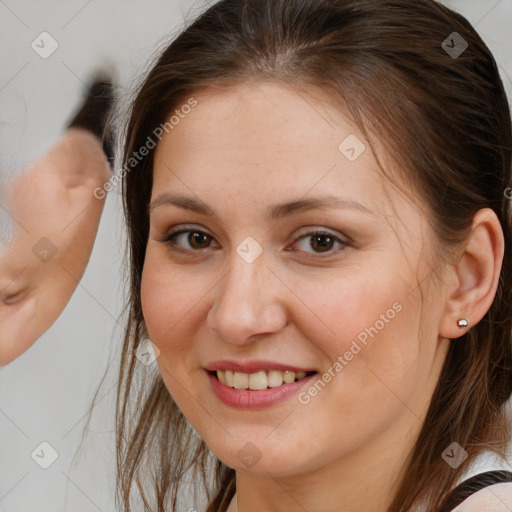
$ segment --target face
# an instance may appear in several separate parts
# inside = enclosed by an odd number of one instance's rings
[[[445,351],[436,331],[442,307],[436,303],[431,269],[426,258],[433,237],[413,195],[404,198],[381,174],[375,158],[361,133],[340,112],[328,107],[318,91],[292,89],[280,84],[263,82],[212,89],[194,96],[199,104],[159,142],[155,156],[149,238],[142,278],[142,308],[149,336],[160,352],[157,363],[168,390],[191,424],[221,460],[234,469],[282,476],[319,469],[411,436],[419,429],[438,377]],[[263,387],[267,390],[230,389],[206,370],[222,367],[218,362],[246,364],[247,371],[234,375],[235,387]],[[244,373],[288,368],[317,372],[312,376],[278,386],[282,373],[247,378]],[[251,363],[267,361],[265,369]],[[178,195],[189,201],[175,201]]]

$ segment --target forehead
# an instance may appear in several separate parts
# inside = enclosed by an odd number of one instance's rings
[[[383,188],[387,185],[382,179],[376,160],[367,142],[353,123],[318,89],[305,89],[274,82],[258,82],[230,86],[210,87],[193,95],[198,104],[171,130],[163,135],[162,140],[157,146],[154,163],[154,194],[167,190],[194,193],[210,205],[227,198],[242,205],[257,202],[280,202],[284,196],[296,198],[310,194],[343,193],[344,197],[374,203],[374,209],[386,209]]]
[[[297,160],[298,156],[306,157],[308,161],[318,160],[316,167],[322,167],[324,159],[337,160],[340,155],[338,146],[346,136],[354,130],[338,113],[337,118],[318,99],[314,104],[311,97],[280,84],[270,83],[252,83],[234,86],[212,87],[193,96],[199,104],[168,133],[164,133],[163,138],[157,149],[156,160],[160,157],[182,160],[186,156],[190,159],[200,160],[206,157],[221,157],[210,161],[210,165],[222,166],[222,161],[236,159],[245,164],[267,162],[269,158],[277,160],[275,166],[288,160]],[[324,157],[318,161],[320,153]]]
[[[198,136],[202,138],[201,148],[213,151],[244,149],[251,149],[263,141],[267,143],[265,147],[259,147],[263,151],[270,146],[286,152],[286,147],[292,147],[296,150],[303,146],[309,147],[318,145],[319,139],[324,141],[323,146],[331,145],[331,150],[336,154],[340,135],[354,129],[340,112],[335,110],[326,96],[318,88],[299,89],[293,86],[274,82],[252,82],[235,85],[212,86],[193,95],[199,104],[172,130],[176,144],[182,144]]]

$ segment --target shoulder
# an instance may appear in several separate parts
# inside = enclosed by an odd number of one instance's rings
[[[507,482],[493,485],[485,488],[475,493],[453,510],[453,512],[510,512],[512,509],[512,482]]]

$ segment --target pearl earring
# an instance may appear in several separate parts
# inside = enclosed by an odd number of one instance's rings
[[[457,321],[457,323],[458,327],[462,329],[466,328],[468,325],[468,321],[465,319],[461,319]]]

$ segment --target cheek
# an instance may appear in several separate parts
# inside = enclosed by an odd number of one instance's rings
[[[160,348],[161,337],[165,330],[163,323],[166,316],[163,312],[169,311],[168,304],[170,294],[165,293],[166,287],[160,278],[160,274],[152,263],[151,259],[147,258],[143,269],[141,281],[141,305],[144,318],[151,340]]]
[[[385,279],[369,272],[362,279],[360,273],[354,272],[353,277],[345,275],[341,278],[327,282],[308,279],[303,281],[295,294],[301,299],[302,305],[296,301],[298,308],[294,320],[311,343],[323,348],[332,360],[350,350],[356,341],[363,348],[378,344],[371,342],[378,338],[382,340],[386,334],[400,326],[403,321],[405,304],[410,309],[409,301],[406,297],[408,290],[402,289],[394,283],[399,280],[392,276]],[[352,352],[358,352],[355,347]]]
[[[157,362],[161,375],[170,394],[174,400],[187,416],[194,418],[197,411],[195,403],[189,399],[191,395],[198,395],[195,387],[199,385],[196,378],[198,355],[193,341],[199,320],[200,302],[210,288],[200,289],[201,284],[184,278],[183,273],[177,274],[170,265],[161,265],[157,258],[148,255],[143,270],[141,281],[141,300],[142,310],[149,337],[154,344],[160,351]]]
[[[323,353],[323,373],[328,386],[337,390],[332,396],[344,410],[360,411],[353,417],[359,417],[374,408],[377,402],[401,404],[395,395],[407,399],[423,391],[428,372],[428,365],[419,364],[425,357],[421,341],[417,338],[420,312],[418,295],[411,292],[406,280],[400,279],[397,273],[385,276],[376,272],[361,279],[360,275],[326,283],[317,283],[310,281],[303,283],[300,297],[307,297],[307,310],[294,318],[298,328],[304,338]]]
[[[180,345],[185,345],[183,340],[187,339],[186,330],[191,324],[190,319],[195,315],[195,307],[207,291],[200,288],[201,284],[193,280],[192,282],[180,273],[173,272],[173,268],[162,264],[148,253],[142,273],[141,284],[141,304],[143,314],[150,338],[162,352],[171,348],[168,344],[173,343],[172,351],[181,351]]]

